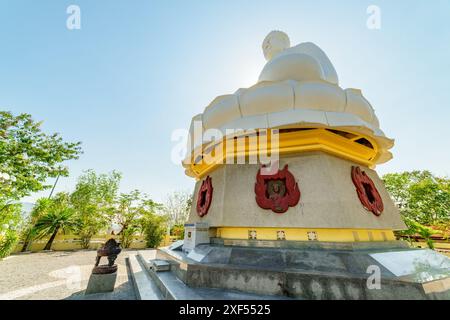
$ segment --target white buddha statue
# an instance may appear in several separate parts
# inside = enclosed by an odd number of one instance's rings
[[[268,62],[261,73],[259,78],[259,82],[268,81],[278,81],[287,80],[308,81],[321,80],[338,85],[338,76],[331,62],[325,53],[319,47],[312,43],[308,42],[291,47],[289,38],[286,33],[279,31],[272,31],[266,37],[263,42],[263,52],[265,57]]]
[[[227,94],[216,97],[205,109],[203,113],[195,116],[192,121],[190,130],[191,136],[194,136],[194,123],[201,122],[201,130],[216,129],[225,134],[228,129],[245,130],[249,129],[304,128],[326,128],[349,133],[369,139],[374,147],[370,159],[370,165],[383,163],[391,159],[392,155],[389,150],[393,147],[394,141],[386,136],[380,128],[380,124],[372,106],[359,89],[349,88],[345,89],[340,87],[337,73],[327,55],[316,45],[309,42],[301,43],[291,47],[290,39],[286,33],[279,31],[272,31],[265,38],[262,44],[263,52],[267,62],[260,74],[258,82],[249,88],[241,88],[231,94]],[[186,161],[187,163],[194,150],[211,141],[204,139],[200,139],[192,144]],[[188,174],[194,173],[186,164]]]

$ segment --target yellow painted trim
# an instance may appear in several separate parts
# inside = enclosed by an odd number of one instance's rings
[[[53,244],[51,249],[55,251],[78,250],[83,249],[81,243],[81,239],[78,235],[64,234],[58,234],[54,240]],[[117,235],[101,234],[99,235],[95,235],[91,238],[89,248],[97,250],[99,248],[108,240],[111,238],[117,239],[119,238]],[[143,249],[148,247],[144,236],[137,235],[133,237],[130,247],[130,249]],[[42,251],[44,248],[48,240],[48,237],[32,241],[29,251],[35,252]],[[21,240],[16,246],[12,253],[20,252],[23,246],[23,242]],[[162,241],[162,247],[168,243],[166,239]]]
[[[346,131],[338,130],[341,132],[348,133],[350,137],[345,137],[327,130],[327,128],[301,128],[304,130],[292,131],[286,131],[280,130],[279,139],[279,156],[297,154],[302,152],[317,151],[321,151],[370,167],[374,167],[378,148],[376,142],[370,137],[346,130]],[[236,141],[232,141],[234,137],[225,138],[218,143],[213,143],[203,146],[200,153],[193,153],[191,160],[190,168],[192,172],[197,179],[201,179],[225,163],[227,158],[232,157],[253,157],[258,158],[260,154],[266,155],[270,153],[272,142],[270,141],[271,133],[269,128],[267,131],[267,143],[263,145],[259,145],[253,142],[257,141],[255,136],[247,138],[244,148],[237,148]],[[363,137],[372,144],[373,148],[368,147],[355,142]],[[203,160],[207,157],[212,157],[213,150],[215,153],[213,158],[217,160],[209,164]],[[233,150],[227,150],[226,145],[234,144]],[[199,154],[196,160],[193,156]]]
[[[315,232],[317,236],[317,241],[322,242],[356,242],[360,241],[364,242],[375,241],[392,241],[396,239],[392,230],[374,229],[336,229],[314,228],[281,228],[272,227],[268,228],[238,227],[219,227],[216,232],[217,232],[216,236],[223,239],[237,239],[244,240],[249,239],[249,231],[256,231],[257,235],[257,240],[277,240],[277,231],[285,231],[285,236],[287,241],[311,241],[308,237],[308,232]]]

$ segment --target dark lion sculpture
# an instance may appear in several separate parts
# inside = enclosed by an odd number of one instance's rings
[[[96,262],[92,273],[97,274],[104,274],[113,273],[117,271],[117,267],[114,263],[118,255],[121,251],[120,244],[114,239],[109,239],[102,247],[97,250]],[[108,265],[99,265],[101,257],[107,257],[108,261]]]

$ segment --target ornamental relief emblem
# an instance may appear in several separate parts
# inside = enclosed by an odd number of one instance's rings
[[[209,210],[212,200],[213,190],[211,177],[208,176],[202,183],[202,184],[198,192],[197,199],[196,209],[199,216],[202,217],[206,216]]]
[[[285,213],[289,208],[297,205],[300,199],[300,190],[294,177],[288,169],[288,165],[285,165],[284,169],[280,170],[274,174],[261,174],[261,167],[257,174],[255,187],[256,201],[259,207],[263,209],[270,210],[279,214]]]
[[[374,183],[370,177],[363,171],[357,166],[353,166],[351,173],[352,180],[356,188],[357,194],[360,201],[364,208],[372,213],[377,216],[380,216],[384,209],[383,201]]]

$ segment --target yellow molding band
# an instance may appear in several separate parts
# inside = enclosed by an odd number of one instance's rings
[[[370,167],[375,166],[375,160],[378,150],[376,142],[369,137],[346,130],[346,131],[338,130],[343,133],[348,133],[349,137],[337,134],[325,128],[302,128],[307,130],[289,131],[285,132],[281,130],[279,134],[279,156],[291,155],[303,152],[316,151],[321,151]],[[270,155],[271,145],[272,147],[270,128],[267,131],[267,143],[259,145],[256,136],[246,137],[245,145],[238,147],[234,137],[224,139],[218,143],[213,143],[202,147],[201,157],[197,159],[191,158],[190,168],[197,179],[201,179],[225,163],[227,158],[244,157],[255,157],[258,159],[259,155]],[[355,142],[360,139],[366,139],[374,147],[372,148]],[[208,163],[208,161],[203,161],[208,157],[214,157],[215,161]],[[227,145],[233,145],[232,150],[227,150]]]
[[[287,241],[308,241],[331,242],[356,242],[360,241],[364,242],[377,241],[392,241],[396,239],[392,230],[374,229],[336,229],[314,228],[297,228],[269,227],[265,228],[257,227],[218,227],[216,237],[224,239],[231,239],[248,240],[251,231],[256,231],[256,240],[278,240],[278,231],[284,231],[285,239]]]

